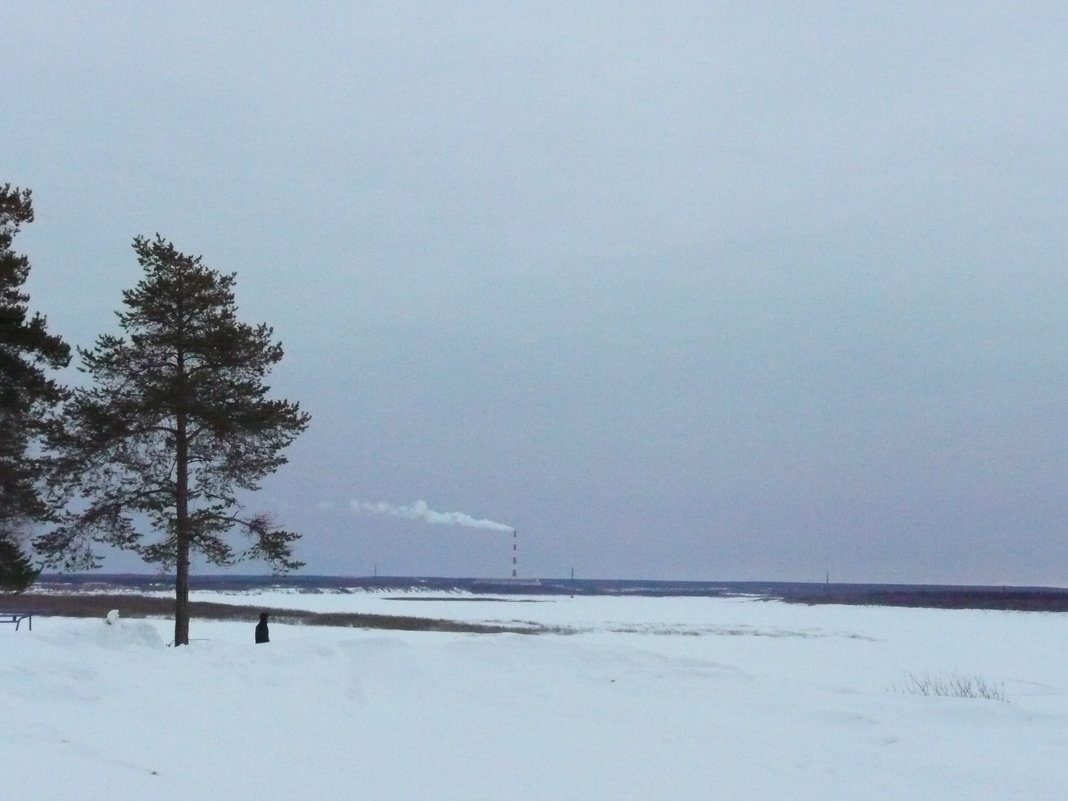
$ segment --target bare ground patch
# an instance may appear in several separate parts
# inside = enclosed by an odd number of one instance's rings
[[[296,624],[373,629],[495,634],[500,633],[536,634],[549,632],[565,633],[558,629],[520,621],[504,624],[475,623],[422,617],[355,613],[322,613],[281,608],[244,606],[212,602],[190,601],[190,612],[192,619],[255,622],[261,612],[267,612],[273,622]],[[104,617],[111,609],[117,609],[122,617],[173,619],[174,599],[131,594],[68,593],[63,594],[0,596],[0,609],[21,610],[39,610],[48,615],[68,617]]]

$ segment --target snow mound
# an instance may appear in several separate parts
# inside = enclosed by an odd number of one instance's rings
[[[134,645],[155,648],[161,648],[165,646],[156,628],[147,622],[117,619],[89,630],[95,637],[97,644],[109,647],[124,647],[130,645]]]

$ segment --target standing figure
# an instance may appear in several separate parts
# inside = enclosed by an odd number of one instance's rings
[[[269,642],[268,619],[268,614],[264,612],[260,614],[259,621],[255,628],[255,643],[259,644]]]

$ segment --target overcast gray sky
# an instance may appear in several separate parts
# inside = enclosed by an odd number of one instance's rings
[[[253,503],[304,534],[299,553],[313,573],[493,576],[510,572],[510,533],[382,513],[378,503],[466,515],[519,530],[520,575],[688,579],[836,580],[1068,585],[1068,5],[1062,2],[925,2],[421,3],[5,3],[0,9],[0,179],[33,189],[37,220],[15,243],[32,258],[31,303],[74,345],[113,329],[121,292],[140,279],[130,240],[158,232],[219,270],[238,272],[238,299],[245,321],[272,323],[288,354],[272,379],[277,394],[303,403],[314,423]]]

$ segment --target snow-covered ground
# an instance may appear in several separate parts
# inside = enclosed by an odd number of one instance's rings
[[[386,593],[231,595],[196,593],[193,598],[323,611],[357,611],[474,620],[526,620],[578,629],[577,634],[491,635],[391,632],[272,624],[270,645],[253,646],[251,624],[194,621],[190,648],[170,649],[171,622],[35,618],[33,632],[0,625],[0,797],[41,801],[151,801],[422,800],[712,799],[854,801],[858,799],[1059,799],[1068,783],[1068,616],[1055,614],[800,606],[743,599],[579,597],[508,599],[396,600]],[[1004,691],[1005,701],[921,696],[901,691],[910,676],[978,676]]]

